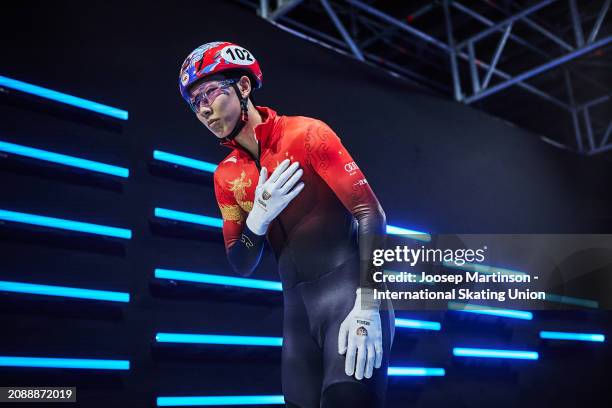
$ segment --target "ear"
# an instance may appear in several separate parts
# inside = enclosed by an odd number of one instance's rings
[[[249,77],[245,75],[241,76],[238,82],[238,87],[243,97],[248,97],[250,94],[252,89]]]

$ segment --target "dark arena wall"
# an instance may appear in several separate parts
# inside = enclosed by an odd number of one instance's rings
[[[366,175],[383,206],[389,224],[432,233],[612,233],[612,163],[601,157],[580,156],[545,143],[540,137],[480,111],[452,101],[274,27],[238,4],[212,1],[167,3],[67,2],[28,2],[3,6],[1,75],[129,111],[128,121],[110,118],[6,89],[0,95],[0,140],[129,168],[129,178],[99,175],[0,152],[0,209],[130,229],[131,239],[106,237],[0,220],[0,282],[23,282],[129,293],[129,302],[105,302],[0,291],[0,356],[47,357],[129,360],[129,370],[81,370],[0,366],[0,386],[76,386],[79,407],[152,407],[159,396],[204,395],[281,395],[279,348],[182,345],[168,345],[155,341],[158,332],[281,336],[282,299],[278,291],[267,293],[155,278],[155,268],[232,276],[219,229],[164,219],[155,215],[156,207],[219,218],[210,173],[169,166],[153,158],[154,149],[217,164],[228,153],[195,118],[178,93],[177,80],[181,62],[193,48],[208,41],[227,40],[243,45],[257,56],[264,72],[264,86],[253,95],[257,104],[271,107],[285,115],[301,115],[322,119],[334,129]],[[389,380],[387,407],[431,407],[602,406],[611,355],[608,344],[551,345],[538,338],[537,331],[550,328],[607,333],[612,326],[612,317],[607,310],[572,311],[536,311],[532,321],[507,321],[460,316],[452,312],[397,312],[397,317],[439,321],[442,331],[397,330],[390,364],[444,367],[447,375],[438,378],[396,377]],[[517,344],[541,352],[539,361],[467,364],[452,357],[451,348],[465,343],[494,346]],[[252,278],[278,281],[275,263],[269,251]]]

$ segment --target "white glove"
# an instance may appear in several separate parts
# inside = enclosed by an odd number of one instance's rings
[[[280,213],[303,189],[305,183],[301,182],[294,188],[293,188],[303,174],[303,170],[299,168],[299,162],[295,162],[290,165],[290,159],[285,159],[275,170],[268,180],[267,178],[268,174],[266,166],[261,168],[258,184],[255,191],[255,195],[252,209],[247,218],[246,223],[249,229],[257,235],[265,235],[269,225]]]
[[[356,291],[356,298],[354,307],[342,323],[339,330],[338,347],[339,354],[346,354],[345,367],[345,373],[349,376],[355,375],[356,380],[360,380],[364,377],[371,378],[374,368],[380,368],[382,361],[382,330],[379,310],[380,301],[373,298],[373,289],[359,288]]]

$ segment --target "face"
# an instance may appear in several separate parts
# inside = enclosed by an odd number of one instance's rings
[[[218,138],[222,138],[228,135],[233,129],[241,113],[240,103],[233,86],[228,84],[224,84],[225,77],[221,76],[211,76],[190,90],[190,97],[192,102],[201,99],[212,101],[210,104],[203,102],[198,106],[194,106],[197,118]],[[239,89],[246,95],[250,89],[250,84],[247,76],[243,76],[237,83]],[[208,96],[203,98],[204,95]]]

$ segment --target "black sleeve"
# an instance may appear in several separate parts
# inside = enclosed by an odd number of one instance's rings
[[[229,262],[235,271],[240,275],[244,277],[251,275],[256,268],[260,261],[264,245],[265,235],[260,236],[253,233],[245,223],[240,239],[235,241],[229,248],[226,253]]]
[[[384,284],[375,282],[373,276],[377,269],[373,264],[373,251],[376,249],[384,249],[386,242],[386,217],[384,212],[380,205],[373,205],[369,203],[355,206],[353,214],[358,222],[358,231],[360,262],[360,286],[366,288],[374,288],[378,290],[384,290]]]

